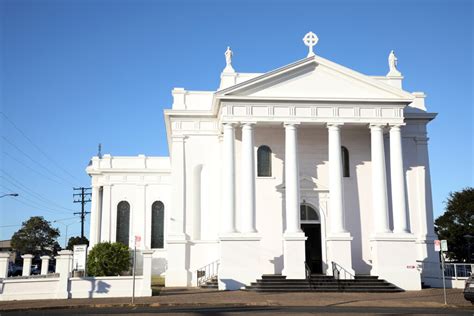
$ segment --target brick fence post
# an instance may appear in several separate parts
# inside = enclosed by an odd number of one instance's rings
[[[26,254],[21,256],[22,260],[23,258],[23,265],[22,276],[30,276],[31,272],[31,270],[32,260],[34,256],[30,254]]]
[[[141,296],[152,296],[151,284],[152,266],[152,256],[154,251],[152,250],[144,250],[142,251],[143,257],[143,285],[142,292]]]
[[[5,278],[8,276],[8,267],[10,254],[7,252],[0,252],[0,279]]]
[[[46,275],[48,274],[49,260],[52,258],[49,256],[45,255],[40,257],[42,261],[41,264],[41,275]]]
[[[63,250],[58,252],[58,256],[56,258],[56,273],[60,273],[57,294],[57,298],[65,299],[69,298],[69,282],[70,274],[72,270],[73,260],[73,252],[69,250]]]

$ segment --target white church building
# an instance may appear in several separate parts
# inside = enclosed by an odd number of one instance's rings
[[[107,155],[93,157],[87,171],[92,181],[90,236],[91,247],[101,241],[122,242],[133,247],[133,236],[141,236],[140,249],[154,249],[153,272],[165,274],[166,286],[197,286],[198,271],[218,264],[219,289],[238,289],[253,282],[264,274],[282,274],[291,279],[304,279],[307,272],[332,275],[334,264],[352,275],[375,275],[405,290],[419,290],[426,274],[418,268],[421,262],[438,262],[433,246],[434,235],[427,130],[427,124],[437,116],[426,109],[424,92],[406,92],[402,87],[403,76],[397,68],[397,59],[393,51],[388,56],[389,72],[384,76],[365,75],[323,58],[312,52],[319,38],[311,31],[303,39],[309,51],[307,57],[266,73],[243,73],[234,71],[230,47],[225,53],[226,65],[221,74],[220,87],[215,91],[192,91],[174,87],[172,107],[164,112],[170,157],[119,157]]]

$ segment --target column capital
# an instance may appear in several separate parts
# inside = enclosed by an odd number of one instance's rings
[[[174,142],[184,142],[187,137],[188,136],[182,135],[172,135],[171,137],[171,141]]]
[[[238,123],[234,122],[222,122],[222,126],[225,128],[234,128],[239,125]]]
[[[395,129],[399,129],[407,124],[405,123],[398,123],[396,124],[389,124],[389,126],[390,130]]]
[[[241,124],[242,128],[253,128],[254,125],[256,125],[256,122],[254,121],[243,121],[239,124]]]
[[[371,130],[377,131],[378,130],[382,130],[383,132],[383,129],[388,125],[384,123],[372,123],[368,125]]]
[[[284,122],[283,124],[285,128],[297,128],[297,126],[301,124],[300,122]]]
[[[345,125],[343,124],[345,123],[335,122],[329,122],[325,124],[327,125],[325,126],[329,129],[327,130],[340,130],[341,126]]]

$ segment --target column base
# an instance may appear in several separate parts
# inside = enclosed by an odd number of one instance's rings
[[[327,275],[333,275],[336,273],[333,269],[333,262],[339,266],[338,269],[339,273],[338,278],[341,279],[350,279],[356,274],[352,267],[352,254],[351,243],[353,238],[350,233],[345,233],[333,234],[329,236],[326,240],[327,248]]]
[[[305,256],[305,242],[307,238],[302,231],[301,233],[285,233],[283,237],[284,265],[282,273],[284,275],[289,279],[306,279]]]
[[[421,279],[416,260],[417,254],[415,241],[417,239],[411,234],[379,234],[374,236],[370,240],[371,248],[372,266],[371,275],[375,275],[390,282],[404,290],[421,290]]]
[[[165,282],[165,286],[170,287],[182,287],[191,286],[191,273],[189,270],[189,248],[188,241],[183,238],[181,238],[174,240],[167,240],[167,266]]]
[[[218,276],[218,284],[219,290],[238,290],[255,281],[261,277],[260,269],[260,243],[261,237],[256,234],[244,234],[234,233],[220,236],[220,262]]]

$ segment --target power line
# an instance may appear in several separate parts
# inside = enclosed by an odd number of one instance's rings
[[[67,218],[52,220],[48,222],[53,223],[62,221],[67,220],[74,219],[77,217],[73,217],[69,218]],[[23,222],[22,224],[10,225],[1,225],[0,228],[11,227],[16,227],[23,226]]]
[[[73,182],[69,181],[69,180],[58,175],[50,169],[45,166],[41,163],[33,158],[32,157],[17,146],[6,138],[5,136],[2,136],[3,140],[18,151],[28,158],[33,162],[50,173],[52,175],[53,175],[58,178],[73,186],[74,186]]]
[[[40,172],[34,168],[31,167],[12,156],[8,153],[4,151],[2,153],[7,156],[11,159],[24,167],[25,167],[36,173],[44,178],[62,186],[65,184],[63,183],[62,183],[52,178],[46,174],[44,174]]]
[[[72,174],[65,169],[55,160],[45,152],[28,137],[4,112],[0,112],[9,123],[26,139],[40,152],[48,159],[52,162],[53,162],[56,167],[60,169],[71,177],[71,178],[80,183],[81,181]]]
[[[59,213],[57,212],[70,213],[62,210],[54,210],[48,207],[40,206],[42,205],[36,205],[38,204],[37,201],[34,201],[23,196],[21,199],[12,199],[10,200],[15,201],[25,205],[39,210],[44,211],[55,214]],[[5,189],[9,190],[11,189],[1,184],[0,185],[1,186],[5,188]],[[29,203],[24,201],[29,201]]]
[[[0,175],[2,178],[9,182],[13,185],[22,190],[26,190],[24,192],[47,203],[53,204],[62,209],[63,209],[74,212],[75,210],[67,208],[45,197],[40,194],[29,188],[13,177],[7,172],[3,170],[0,170],[0,171],[4,173],[8,178],[3,177],[5,176]]]

